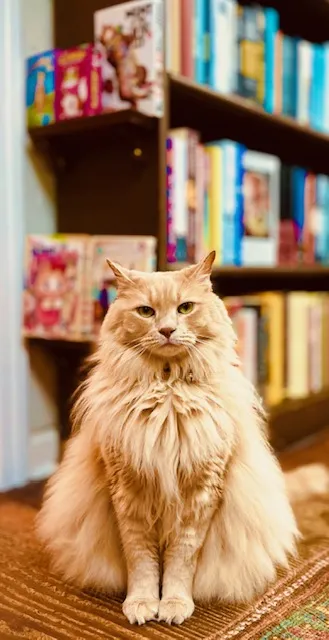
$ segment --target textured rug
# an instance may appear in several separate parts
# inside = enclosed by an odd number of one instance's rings
[[[47,561],[36,540],[32,530],[36,509],[10,500],[0,500],[0,639],[21,639],[42,640],[50,638],[61,640],[133,639],[142,638],[157,640],[278,640],[329,640],[329,495],[328,500],[318,499],[298,506],[298,515],[305,538],[300,550],[300,557],[293,565],[288,574],[282,574],[275,585],[261,598],[252,605],[245,607],[231,607],[219,605],[207,608],[197,607],[195,615],[181,627],[170,627],[153,623],[141,628],[131,627],[121,614],[121,600],[78,590],[63,583],[58,577],[49,572]]]

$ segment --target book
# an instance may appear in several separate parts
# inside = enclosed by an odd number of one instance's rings
[[[279,36],[279,14],[274,8],[265,8],[264,11],[265,26],[264,30],[265,48],[264,54],[265,62],[265,81],[264,104],[264,109],[270,113],[275,113],[277,109],[276,82],[272,80],[275,79],[278,72],[277,67],[281,62],[279,46],[281,44]]]
[[[167,229],[167,260],[168,264],[176,262],[176,241],[173,216],[174,204],[174,163],[173,140],[173,136],[168,136],[166,142],[166,197]]]
[[[102,323],[110,305],[116,298],[116,284],[115,277],[107,263],[107,258],[114,262],[118,262],[122,266],[132,270],[148,272],[154,271],[156,267],[156,238],[149,236],[117,236],[94,236],[90,238],[88,249],[88,295],[87,299],[88,309],[87,315],[89,320],[87,330],[89,335],[97,336]]]
[[[167,0],[165,5],[166,15],[166,69],[170,72],[178,74],[181,72],[181,4],[180,0]]]
[[[297,100],[297,61],[298,39],[284,34],[282,36],[282,55],[283,59],[282,88],[282,113],[285,115],[296,118]]]
[[[194,0],[194,41],[195,45],[194,70],[194,79],[201,84],[209,84],[209,67],[210,59],[209,50],[210,28],[210,0]]]
[[[220,143],[206,145],[207,152],[209,157],[209,168],[210,172],[209,185],[209,242],[211,246],[211,249],[216,251],[215,265],[220,265],[222,262],[222,178],[223,168],[222,150],[220,144]]]
[[[23,336],[51,339],[78,339],[84,333],[85,325],[85,306],[86,262],[89,236],[79,235],[55,235],[30,235],[26,237],[23,300]]]
[[[83,116],[90,116],[98,114],[102,112],[101,93],[101,65],[102,61],[100,53],[93,45],[82,45],[58,52],[56,60],[55,75],[55,117],[56,121],[60,121]]]
[[[279,244],[278,265],[296,265],[298,261],[298,252],[296,234],[293,212],[293,190],[292,177],[293,171],[292,167],[284,164],[281,165],[280,188],[280,216],[279,239]]]
[[[278,254],[280,208],[280,162],[277,157],[247,150],[243,156],[243,196],[244,200],[243,208],[242,264],[250,266],[274,266],[277,262]]]
[[[26,118],[28,127],[41,126],[51,124],[55,119],[55,71],[57,50],[53,49],[48,51],[42,52],[30,57],[26,61]]]
[[[194,7],[193,0],[181,0],[181,71],[183,75],[191,79],[194,79],[194,66],[195,62],[194,39]]]
[[[238,94],[255,102],[262,106],[264,105],[265,83],[264,65],[265,47],[265,40],[264,36],[265,26],[264,11],[261,7],[255,6],[238,6],[238,37],[239,57],[238,80]]]
[[[134,0],[97,11],[94,15],[94,31],[95,41],[102,55],[102,106],[104,111],[116,111],[122,109],[136,109],[148,115],[160,117],[163,115],[163,69],[164,65],[163,46],[163,5],[162,0]]]
[[[312,60],[311,79],[309,103],[309,122],[311,127],[316,130],[320,131],[324,131],[325,93],[325,50],[322,44],[312,44]]]
[[[297,99],[296,116],[299,121],[304,124],[309,124],[310,102],[310,94],[312,74],[312,44],[303,40],[299,40],[297,46]]]
[[[243,156],[245,151],[244,146],[230,140],[222,140],[220,144],[222,151],[222,238],[222,265],[241,265],[241,246],[243,227]]]
[[[287,297],[287,327],[286,338],[287,360],[287,394],[289,398],[299,398],[307,396],[309,392],[309,349],[308,345],[309,333],[308,308],[309,308],[309,294],[301,292],[290,292]]]
[[[236,3],[232,0],[210,0],[210,65],[209,69],[210,79],[210,85],[218,91],[225,94],[233,92],[236,87],[236,78],[237,56],[235,49],[237,46],[237,24]]]

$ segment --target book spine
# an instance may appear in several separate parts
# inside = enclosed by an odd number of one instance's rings
[[[304,220],[304,198],[305,188],[306,170],[297,167],[293,169],[292,181],[293,187],[293,216],[296,239],[299,255],[299,262],[301,258],[303,238]]]
[[[188,161],[186,193],[188,216],[187,254],[188,261],[193,264],[196,260],[196,254],[197,232],[196,226],[197,210],[197,151],[199,139],[198,133],[189,129],[187,132],[187,147]]]
[[[203,84],[207,83],[207,52],[209,32],[209,5],[208,0],[194,0],[194,27],[195,49],[195,69],[194,74],[196,82]]]
[[[221,264],[221,257],[222,245],[221,241],[222,237],[222,200],[221,196],[222,182],[222,152],[219,145],[211,145],[209,149],[211,161],[210,190],[209,225],[210,229],[210,240],[211,248],[216,250],[216,263],[217,265]]]
[[[174,221],[173,217],[174,213],[174,166],[173,162],[174,158],[173,149],[173,137],[168,137],[166,143],[166,192],[167,214],[167,262],[172,263],[176,262],[176,241],[174,227]]]
[[[275,82],[272,82],[276,75],[276,47],[279,25],[279,19],[278,12],[272,8],[267,8],[264,10],[265,22],[265,90],[264,109],[270,113],[274,113],[275,109],[275,102],[276,98],[275,93]]]
[[[236,203],[236,177],[237,169],[236,156],[237,154],[236,143],[228,140],[221,141],[222,159],[222,265],[229,265],[235,264],[235,225]]]
[[[210,29],[211,49],[210,72],[210,83],[212,87],[221,93],[229,93],[229,35],[230,31],[228,19],[228,10],[229,0],[211,0],[210,11]]]
[[[203,229],[203,243],[205,252],[209,252],[213,249],[211,247],[210,228],[210,220],[211,198],[211,192],[210,188],[211,180],[211,156],[210,149],[206,147],[204,151],[204,206]]]
[[[203,145],[199,144],[198,143],[196,151],[196,208],[195,231],[195,262],[201,261],[205,253],[204,244],[204,217],[205,195],[205,182],[206,160],[206,154]]]
[[[298,42],[297,38],[284,35],[283,38],[283,65],[282,88],[282,96],[283,114],[293,117],[296,117],[297,107],[298,81],[298,65],[297,61],[298,47]]]
[[[193,16],[194,8],[194,4],[192,0],[181,0],[181,70],[183,75],[191,79],[194,79],[194,41],[193,34],[194,20]]]
[[[325,43],[324,45],[324,102],[327,106],[329,102],[329,43]],[[324,112],[324,121],[323,128],[325,132],[329,133],[329,109],[325,107]]]
[[[264,102],[265,75],[264,46],[264,14],[263,9],[256,7],[245,6],[247,7],[240,7],[238,12],[239,56],[239,94],[254,101],[263,106]]]
[[[178,262],[186,262],[188,258],[187,253],[188,219],[188,213],[186,191],[188,176],[188,155],[187,130],[175,131],[173,135],[174,143],[174,165],[175,169],[174,180],[174,225],[176,241],[176,258]]]
[[[174,0],[166,0],[165,5],[165,26],[166,30],[165,41],[165,64],[167,72],[174,72],[173,63],[173,56],[174,58],[173,49],[173,30],[174,26],[173,13],[173,6]]]
[[[315,213],[316,199],[316,178],[314,174],[308,173],[305,178],[304,195],[304,217],[303,240],[303,262],[306,264],[314,264],[315,260],[315,237],[314,233],[315,219],[316,211]]]
[[[298,42],[298,77],[297,82],[298,82],[297,105],[297,119],[302,123],[309,124],[310,94],[310,89],[312,69],[312,47],[310,43],[302,40]]]
[[[153,55],[154,77],[155,77],[152,94],[153,98],[152,114],[158,117],[162,117],[164,112],[164,92],[162,79],[164,70],[164,6],[162,0],[154,0],[154,6],[152,30],[153,36]]]
[[[234,243],[234,263],[238,266],[242,266],[242,242],[244,230],[243,225],[244,197],[243,192],[244,170],[244,164],[243,160],[246,149],[243,145],[236,143],[236,173],[235,196],[235,220]]]

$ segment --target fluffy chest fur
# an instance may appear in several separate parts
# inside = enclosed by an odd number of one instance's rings
[[[222,404],[219,393],[208,384],[196,383],[187,376],[186,380],[158,379],[147,385],[140,381],[127,386],[126,391],[115,398],[111,392],[102,410],[105,419],[99,422],[99,441],[103,457],[113,460],[120,460],[120,468],[130,472],[136,483],[136,477],[154,486],[171,501],[178,494],[187,493],[192,483],[202,485],[208,483],[211,468],[225,465],[232,449],[233,439],[233,424]]]

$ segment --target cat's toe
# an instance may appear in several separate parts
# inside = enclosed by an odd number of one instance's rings
[[[175,624],[180,625],[188,618],[193,614],[194,608],[194,604],[192,599],[184,598],[172,597],[174,598],[166,598],[161,600],[159,608],[158,620],[166,622],[168,624]]]
[[[127,597],[123,604],[123,612],[126,617],[131,624],[136,624],[140,625],[144,624],[148,621],[157,619],[157,616],[159,608],[159,600],[153,598],[133,597]]]

